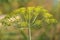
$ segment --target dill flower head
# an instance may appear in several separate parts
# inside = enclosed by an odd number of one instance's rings
[[[26,10],[27,9],[23,7],[19,9],[21,10],[19,12],[23,14],[24,14]]]
[[[54,16],[49,13],[43,13],[43,17],[45,18],[49,18]]]
[[[42,8],[43,7],[38,6],[34,9],[36,13],[40,12]]]
[[[33,11],[35,7],[27,7],[27,12],[29,13],[33,12]]]

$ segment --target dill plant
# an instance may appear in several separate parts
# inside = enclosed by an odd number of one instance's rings
[[[43,27],[46,28],[52,27],[50,25],[52,24],[53,25],[57,23],[57,21],[53,16],[53,15],[48,12],[49,11],[40,6],[36,6],[38,7],[22,7],[18,9],[14,10],[10,13],[6,14],[6,15],[2,20],[1,18],[0,23],[2,23],[3,27],[7,27],[6,28],[10,26],[12,26],[17,29],[16,30],[20,31],[19,32],[21,31],[20,28],[28,28],[29,23],[30,25],[31,30],[39,29]],[[23,31],[25,30],[22,31],[22,32],[24,35],[22,35],[26,38],[24,40],[26,39],[27,40],[27,36],[26,36]],[[30,19],[30,24],[29,22]],[[29,16],[30,16],[30,17],[29,18]],[[48,27],[45,27],[46,26]],[[47,31],[47,30],[46,29],[46,31]]]

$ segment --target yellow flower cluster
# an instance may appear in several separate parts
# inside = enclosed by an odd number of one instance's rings
[[[42,8],[43,7],[38,6],[34,9],[36,13],[40,12]]]
[[[35,7],[27,7],[27,11],[30,13],[33,12],[34,8]]]
[[[36,6],[38,7],[25,7],[27,8],[23,7],[17,10],[16,11],[16,12],[20,11],[18,12],[25,15],[24,18],[27,20],[31,20],[32,17],[34,17],[34,18],[38,16],[40,13],[40,11],[42,15],[39,16],[43,16],[44,20],[48,23],[52,22],[56,22],[56,21],[53,17],[53,15],[48,12],[49,11],[40,6]],[[39,20],[35,23],[39,24],[40,21]],[[19,17],[16,18],[19,19]],[[27,14],[27,15],[26,16],[26,14]],[[30,16],[30,17],[29,18],[29,16]]]
[[[57,23],[57,20],[55,19],[45,19],[45,20],[48,24]]]
[[[22,7],[24,8],[20,8],[20,12],[23,13],[25,13],[26,9],[27,8]]]
[[[39,6],[36,7],[26,7],[28,8],[23,7],[16,10],[13,12],[18,13],[16,12],[25,13],[27,10],[27,13],[35,12],[39,13],[37,12],[41,12],[39,11],[43,8]]]
[[[54,16],[49,13],[45,13],[42,15],[46,18],[49,18]]]
[[[56,19],[54,19],[52,14],[51,14],[46,10],[43,8],[39,6],[35,7],[25,7],[27,8],[23,7],[18,9],[14,11],[13,12],[13,16],[11,12],[12,17],[10,16],[11,17],[7,20],[12,23],[13,22],[17,21],[18,20],[17,24],[19,22],[21,23],[19,24],[23,27],[27,27],[29,23],[28,22],[30,19],[31,25],[39,25],[39,26],[43,24],[44,22],[51,23],[56,23],[57,22]],[[14,15],[14,13],[15,13],[15,14]],[[18,15],[20,16],[17,16]],[[21,20],[20,21],[20,19],[21,19]],[[27,22],[26,23],[26,21],[27,21]]]
[[[40,20],[36,20],[34,24],[39,25],[41,25],[42,21]]]
[[[21,22],[21,26],[23,27],[27,27],[28,23],[26,22]]]

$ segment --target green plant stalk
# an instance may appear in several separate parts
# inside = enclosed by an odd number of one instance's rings
[[[29,40],[32,40],[31,35],[31,30],[30,19],[29,21],[28,27],[29,31]],[[29,14],[28,18],[30,18],[30,13],[27,14]]]
[[[40,14],[36,15],[36,16],[33,21],[32,23],[34,23],[37,18],[37,16]]]
[[[22,40],[28,40],[26,35],[22,30],[21,33],[23,35],[24,39]]]

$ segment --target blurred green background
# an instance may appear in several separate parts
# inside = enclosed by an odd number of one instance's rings
[[[47,31],[45,31],[45,27],[42,27],[41,29],[38,29],[38,30],[37,29],[32,30],[31,35],[33,35],[31,36],[32,38],[31,40],[60,40],[60,0],[0,0],[0,19],[3,18],[4,16],[12,14],[13,17],[16,14],[13,11],[14,11],[21,8],[24,7],[24,8],[27,8],[27,7],[37,7],[37,6],[42,6],[44,9],[48,10],[49,13],[51,13],[55,19],[58,21],[57,24],[54,24],[54,25],[46,25],[51,27],[46,28],[47,29]],[[15,28],[11,26],[8,26],[8,29],[6,28],[7,26],[6,26],[7,24],[3,27],[1,26],[1,23],[0,23],[0,40],[29,40],[29,30],[28,29],[24,29],[24,30],[19,30],[19,26],[18,29]],[[28,24],[24,22],[22,23],[22,26]],[[2,20],[4,24],[4,21],[6,21],[7,18],[3,21],[3,20]],[[43,23],[43,26],[45,26],[45,23]],[[50,31],[49,32],[47,32],[50,29]],[[38,20],[38,22],[41,22]],[[39,24],[39,23],[36,23],[36,24]],[[38,18],[41,17],[40,16]],[[15,21],[14,23],[16,23]],[[18,25],[15,25],[18,26]],[[16,38],[14,39],[14,38]],[[25,14],[24,14],[25,15]],[[29,15],[29,14],[28,14]],[[8,16],[9,17],[9,16]],[[11,17],[11,16],[10,16]],[[23,18],[24,19],[24,18]],[[19,21],[18,21],[19,22]],[[51,29],[50,28],[51,28]],[[9,30],[8,30],[9,29]]]

